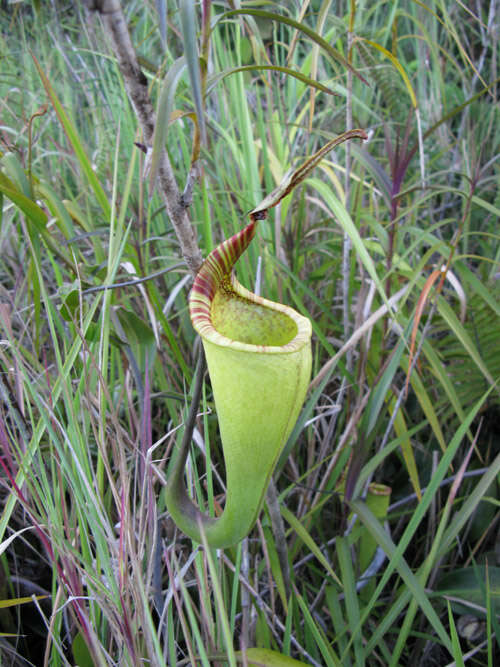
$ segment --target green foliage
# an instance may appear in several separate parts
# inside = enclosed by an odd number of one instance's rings
[[[37,596],[33,603],[2,609],[0,629],[5,660],[50,664],[191,665],[264,664],[358,665],[463,664],[497,664],[499,655],[497,526],[500,464],[499,135],[497,9],[495,3],[431,2],[240,2],[236,11],[219,2],[132,2],[123,3],[131,36],[147,78],[158,119],[151,155],[143,154],[137,120],[98,15],[85,13],[81,3],[2,3],[0,10],[0,468],[2,504],[0,519],[0,598],[17,601]],[[165,468],[182,435],[190,404],[197,344],[186,307],[190,281],[159,191],[156,160],[164,142],[181,192],[198,167],[189,214],[204,254],[243,227],[248,211],[281,184],[286,173],[353,126],[368,132],[368,142],[335,147],[297,190],[272,210],[238,269],[242,284],[309,317],[313,325],[313,381],[303,410],[277,466],[276,491],[247,541],[226,551],[211,551],[178,534],[164,506]],[[186,482],[198,505],[214,517],[224,510],[225,480],[211,386],[204,384]],[[379,484],[386,494],[381,504],[369,495]]]

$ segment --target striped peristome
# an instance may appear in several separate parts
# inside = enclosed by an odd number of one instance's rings
[[[243,229],[216,247],[205,260],[197,275],[190,295],[189,304],[190,314],[194,327],[202,337],[212,332],[213,328],[210,313],[212,303],[216,290],[224,285],[228,286],[228,282],[234,265],[246,249],[255,234],[257,221],[253,220]]]
[[[234,275],[233,267],[254,238],[258,219],[254,218],[247,226],[215,248],[205,260],[194,281],[189,300],[190,315],[194,328],[202,338],[216,344],[248,351],[265,351],[269,353],[281,353],[294,352],[311,338],[311,326],[309,320],[288,306],[270,301],[252,293],[240,284]],[[228,294],[233,294],[237,298],[283,313],[292,319],[297,324],[297,333],[291,341],[281,346],[255,345],[228,338],[214,328],[211,311],[215,295],[218,290],[222,290]]]

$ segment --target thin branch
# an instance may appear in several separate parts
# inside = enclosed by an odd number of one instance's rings
[[[179,268],[180,268],[184,265],[180,263],[173,264],[174,265],[158,271],[141,278],[137,278],[126,281],[119,282],[107,285],[102,285],[96,286],[83,290],[82,294],[87,294],[110,289],[114,289],[141,284]]]
[[[85,6],[91,11],[95,11],[100,15],[105,31],[109,38],[122,76],[128,96],[140,124],[145,144],[151,147],[156,119],[148,88],[148,82],[139,65],[130,37],[127,24],[119,0],[84,0]],[[174,228],[181,247],[182,254],[190,271],[195,275],[202,263],[202,258],[195,233],[187,214],[189,198],[184,198],[180,193],[166,149],[161,152],[158,170],[159,187],[166,209]]]

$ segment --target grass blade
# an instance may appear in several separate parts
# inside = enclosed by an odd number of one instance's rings
[[[203,142],[206,143],[206,131],[204,113],[203,95],[198,50],[196,34],[197,32],[197,24],[194,0],[180,0],[180,7],[181,29],[183,38],[184,52],[189,74],[196,112],[197,120]]]

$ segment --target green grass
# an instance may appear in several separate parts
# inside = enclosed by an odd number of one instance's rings
[[[271,649],[310,665],[495,665],[500,654],[498,533],[500,453],[500,238],[498,61],[496,4],[436,1],[240,3],[242,11],[223,17],[224,3],[194,3],[198,26],[182,22],[176,3],[123,2],[133,42],[142,60],[155,105],[166,79],[176,86],[161,97],[173,119],[161,131],[181,192],[189,175],[196,126],[206,133],[189,215],[204,255],[246,223],[248,212],[279,184],[285,172],[345,130],[349,111],[370,140],[337,147],[261,224],[256,241],[237,267],[241,282],[252,289],[260,257],[261,295],[293,306],[313,322],[313,382],[303,412],[278,465],[274,481],[286,539],[282,545],[271,500],[247,540],[223,553],[196,545],[179,533],[166,512],[163,493],[170,454],[182,439],[194,378],[197,345],[187,310],[190,276],[158,190],[151,192],[138,124],[99,19],[70,2],[1,4],[0,13],[0,631],[0,655],[5,665],[241,665],[241,648]],[[224,471],[211,388],[206,380],[186,480],[205,510],[214,514],[224,505]],[[390,487],[388,510],[380,510],[373,482]],[[211,7],[211,32],[203,46],[201,4]],[[264,652],[252,655],[257,664],[292,664]],[[162,43],[157,7],[166,7],[166,47]],[[467,635],[468,613],[478,618],[478,631]],[[195,45],[207,68],[196,75]],[[173,64],[185,52],[188,67]],[[447,278],[431,272],[447,267]]]

